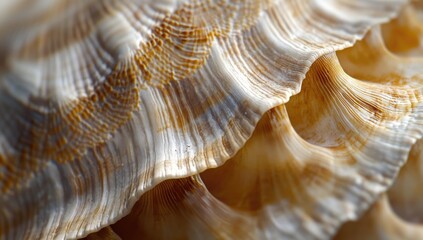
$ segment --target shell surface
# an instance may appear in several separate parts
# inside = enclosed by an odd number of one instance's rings
[[[405,161],[413,141],[421,135],[421,123],[410,123],[421,111],[422,105],[417,101],[419,93],[407,87],[390,86],[361,81],[348,76],[342,69],[334,54],[321,57],[316,61],[308,72],[300,93],[290,99],[288,103],[268,111],[260,121],[252,136],[236,155],[221,167],[210,169],[198,176],[176,180],[169,180],[143,195],[130,214],[112,227],[123,239],[136,239],[140,236],[148,238],[165,239],[171,236],[178,239],[195,239],[206,236],[212,239],[239,237],[246,239],[273,239],[281,235],[285,239],[326,239],[333,235],[338,227],[345,221],[357,218],[392,182],[399,168]],[[393,107],[392,101],[401,106],[402,110]],[[308,108],[303,106],[309,100]],[[160,229],[168,229],[160,233]],[[379,98],[381,93],[386,96]]]
[[[401,171],[393,186],[388,192],[383,194],[377,202],[357,221],[345,224],[339,231],[334,239],[393,239],[399,239],[410,240],[423,238],[423,223],[422,192],[421,187],[423,172],[423,153],[422,149],[423,143],[421,139],[414,145],[407,162],[405,166]]]
[[[332,236],[343,222],[356,218],[391,184],[400,167],[405,161],[412,145],[422,135],[422,60],[399,60],[384,49],[381,30],[377,25],[359,45],[338,54],[334,52],[351,46],[373,26],[387,21],[398,13],[405,1],[396,0],[324,1],[175,1],[169,0],[147,1],[21,1],[0,4],[0,113],[0,237],[7,239],[58,239],[83,237],[115,222],[127,214],[139,199],[132,212],[120,222],[99,232],[100,236],[129,238],[142,235],[151,238],[232,238],[236,236],[250,238],[326,238]],[[129,225],[139,229],[137,235],[124,235]],[[406,55],[419,54],[408,49]]]
[[[390,189],[382,195],[376,203],[361,217],[357,221],[350,222],[341,227],[334,239],[402,239],[406,240],[419,239],[423,239],[423,194],[421,186],[423,182],[423,140],[418,140],[412,147],[405,165],[401,170]],[[407,6],[401,13],[399,17],[388,24],[382,26],[386,47],[379,43],[379,48],[382,47],[385,56],[389,55],[391,59],[395,59],[396,63],[402,62],[406,70],[406,64],[420,62],[419,66],[423,66],[422,38],[423,34],[423,20],[420,16],[423,11],[423,3],[415,1],[412,6]],[[405,37],[393,41],[395,34],[400,34]],[[419,84],[413,80],[404,84]]]

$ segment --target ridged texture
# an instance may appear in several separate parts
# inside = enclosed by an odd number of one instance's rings
[[[334,235],[337,229],[347,220],[357,219],[392,183],[399,169],[406,159],[412,145],[422,134],[423,101],[421,87],[392,86],[355,79],[344,73],[334,53],[320,58],[312,65],[303,83],[302,91],[286,104],[275,108],[265,114],[256,128],[253,135],[235,156],[220,167],[207,170],[199,176],[186,179],[169,180],[143,195],[130,214],[112,227],[123,239],[137,239],[141,236],[150,239],[166,239],[170,237],[177,239],[231,239],[239,237],[243,239],[327,239]]]
[[[385,239],[392,240],[401,239],[408,240],[423,239],[423,140],[419,140],[413,146],[409,154],[408,159],[405,165],[401,170],[391,188],[385,193],[379,199],[361,218],[356,221],[346,223],[339,231],[334,239],[338,240],[359,239]],[[381,27],[384,38],[386,44],[386,48],[380,44],[380,40],[373,36],[373,41],[364,42],[359,44],[360,48],[362,52],[372,52],[368,49],[375,49],[375,45],[381,46],[378,51],[387,53],[387,48],[391,51],[388,58],[385,58],[384,62],[402,64],[401,68],[395,69],[407,73],[412,69],[417,70],[422,69],[423,63],[423,47],[421,38],[422,34],[423,20],[421,17],[423,10],[422,2],[415,1],[412,5],[404,9],[398,18]],[[404,78],[403,85],[413,85],[422,84],[421,78]],[[387,65],[388,68],[392,69],[393,65]],[[391,84],[396,84],[396,80]],[[379,54],[370,54],[374,56]]]
[[[199,239],[231,239],[235,238],[250,239],[328,239],[344,221],[358,218],[382,192],[382,197],[356,222],[345,223],[337,233],[334,239],[421,239],[423,235],[422,221],[423,216],[421,183],[423,179],[422,140],[415,142],[422,134],[422,83],[423,78],[421,44],[417,43],[421,22],[417,21],[414,9],[408,6],[398,18],[381,27],[375,27],[364,39],[351,48],[337,53],[342,65],[342,70],[334,55],[328,55],[317,60],[308,73],[300,93],[283,106],[277,107],[265,114],[256,128],[252,137],[235,156],[222,166],[190,178],[166,181],[143,195],[130,214],[111,228],[125,239],[147,238],[152,239]],[[408,160],[389,191],[385,192],[397,174],[399,168],[404,162],[409,152]],[[401,40],[395,35],[401,31]],[[344,70],[356,78],[347,75]]]
[[[383,239],[394,240],[398,239],[409,240],[423,239],[423,199],[422,201],[423,191],[421,187],[423,180],[423,141],[421,140],[414,145],[406,164],[400,173],[393,186],[387,193],[383,194],[380,198],[358,221],[346,223],[336,235],[335,240],[345,240],[362,239],[366,240]]]
[[[7,20],[0,23],[0,112],[0,234],[5,239],[75,238],[84,236],[116,221],[129,211],[141,194],[166,179],[191,176],[209,168],[219,166],[236,153],[251,135],[258,121],[266,111],[288,101],[289,97],[299,92],[306,72],[318,57],[350,46],[372,26],[388,20],[398,12],[404,1],[319,1],[174,1],[86,1],[77,4],[72,1],[46,1],[30,2],[33,7],[24,8],[29,2],[21,0],[13,4],[2,3]],[[364,179],[377,187],[370,191],[368,199],[388,185],[409,145],[421,133],[413,129],[421,117],[418,112],[421,92],[411,89],[376,87],[373,91],[383,92],[381,99],[371,93],[372,85],[357,82],[348,76],[332,79],[332,88],[337,89],[352,83],[356,84],[340,98],[352,104],[357,93],[366,90],[358,114],[342,109],[353,120],[350,129],[361,129],[353,134],[368,134],[373,140],[360,141],[363,158],[369,157],[382,138],[394,145],[396,160],[388,170],[379,168],[378,161],[368,171],[384,175],[376,179]],[[363,208],[354,205],[349,216],[318,221],[329,226],[305,227],[305,236],[330,235],[336,226]],[[339,72],[334,55],[323,58],[320,71]],[[275,227],[270,230],[263,226],[260,235],[272,237],[273,232],[290,235],[288,230]],[[209,194],[196,176],[190,180],[199,194]],[[285,112],[279,108],[275,116],[286,122]],[[378,105],[383,121],[372,113]],[[398,110],[388,104],[398,100]],[[378,128],[388,128],[387,133],[380,133]],[[293,216],[304,216],[301,212]]]

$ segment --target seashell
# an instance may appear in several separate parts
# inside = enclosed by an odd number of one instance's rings
[[[124,239],[137,239],[141,236],[145,238],[166,239],[171,237],[178,239],[197,239],[201,237],[215,239],[239,237],[243,239],[326,239],[332,236],[340,225],[347,220],[355,219],[366,210],[379,194],[384,192],[392,182],[399,168],[405,162],[412,143],[422,134],[421,122],[411,124],[409,119],[420,119],[423,105],[420,89],[400,86],[393,86],[354,79],[346,74],[334,54],[329,54],[318,59],[309,70],[303,84],[301,92],[284,105],[279,106],[266,113],[257,126],[253,135],[234,157],[218,168],[210,169],[199,175],[185,179],[169,180],[143,195],[130,214],[111,227]]]
[[[361,218],[356,221],[346,223],[340,229],[334,239],[411,239],[423,239],[423,194],[420,186],[423,181],[423,141],[419,140],[413,146],[410,152],[407,162],[400,172],[391,188],[385,193],[380,198]],[[373,41],[367,41],[362,44],[358,44],[362,49],[362,51],[369,51],[369,49],[379,49],[379,53],[385,57],[385,62],[395,62],[397,66],[401,63],[401,66],[395,70],[409,75],[410,71],[418,71],[419,65],[421,69],[423,62],[423,57],[422,46],[419,42],[422,26],[422,19],[418,17],[421,14],[423,7],[420,2],[413,2],[413,8],[408,6],[403,11],[398,18],[381,27],[382,31],[378,30],[378,34],[374,34]],[[418,85],[420,78],[405,78],[402,84],[410,85],[413,84]],[[394,41],[393,39],[395,33],[405,37]],[[384,42],[380,41],[383,34]]]
[[[287,1],[173,1],[169,0],[87,1],[82,2],[37,0],[30,3],[23,0],[10,3],[0,3],[0,54],[0,158],[0,239],[53,239],[78,238],[107,227],[87,238],[119,238],[132,225],[140,232],[130,232],[153,238],[243,237],[248,238],[323,238],[331,236],[343,222],[356,218],[390,185],[416,139],[421,138],[421,73],[418,62],[408,68],[406,63],[393,62],[392,72],[400,76],[393,85],[376,81],[381,75],[372,67],[374,74],[361,78],[355,76],[360,63],[348,61],[349,53],[339,54],[342,65],[333,52],[353,45],[370,27],[387,21],[396,15],[405,2],[401,0],[379,1]],[[278,156],[274,163],[264,152],[267,148]],[[139,198],[130,215],[115,225],[108,226],[128,214]],[[280,186],[280,190],[271,192],[270,186]],[[227,180],[227,185],[220,183],[216,178]],[[165,226],[169,231],[158,231]],[[306,72],[309,80],[303,82]],[[324,109],[320,113],[314,106]]]
[[[423,180],[423,141],[419,140],[413,146],[410,152],[407,162],[400,172],[394,183],[388,192],[384,193],[380,198],[361,218],[356,221],[347,223],[340,229],[335,238],[336,239],[417,239],[423,238],[423,205],[422,192],[420,186]],[[423,56],[421,49],[421,45],[416,45],[414,41],[410,41],[410,36],[420,33],[404,23],[410,23],[410,20],[414,27],[420,23],[413,21],[419,12],[414,8],[406,8],[398,18],[383,26],[381,28],[389,33],[383,32],[385,42],[380,41],[380,33],[374,37],[378,41],[368,41],[361,47],[368,45],[367,50],[374,49],[378,46],[380,50],[392,60],[403,63],[402,69],[407,69],[405,64],[413,65],[415,62],[422,64]],[[402,35],[407,36],[398,41],[388,49],[383,43],[393,43],[391,32],[402,31]],[[405,82],[406,85],[413,84],[416,79],[412,78]],[[400,26],[405,29],[395,29]],[[389,52],[390,51],[395,51],[395,55]]]
[[[413,147],[406,165],[402,168],[398,177],[390,190],[386,193],[367,211],[365,215],[355,222],[350,222],[344,225],[337,234],[335,239],[402,239],[406,240],[411,239],[423,239],[423,207],[421,183],[423,182],[423,141],[419,140]]]
[[[382,32],[377,25],[364,39],[351,48],[337,53],[342,64],[338,63],[335,56],[328,55],[317,60],[308,72],[300,93],[292,98],[285,106],[279,106],[265,114],[256,128],[252,137],[236,156],[220,167],[208,170],[200,175],[186,179],[169,180],[143,195],[130,214],[111,227],[125,239],[136,239],[140,236],[147,238],[163,239],[171,237],[187,239],[203,237],[215,239],[236,237],[257,239],[282,237],[286,239],[327,239],[346,220],[356,219],[380,193],[384,192],[391,184],[399,167],[406,160],[411,144],[422,134],[421,122],[409,123],[413,119],[419,119],[421,114],[422,64],[420,59],[398,58],[387,49],[382,38]],[[419,239],[423,236],[421,230],[393,217],[385,196],[355,225],[347,223],[334,239]],[[420,197],[421,163],[420,140],[414,145],[408,161],[387,196],[399,206],[394,208],[410,221],[421,222]],[[344,70],[365,80],[352,79]],[[414,126],[413,131],[410,127],[401,130],[401,126]],[[389,68],[381,68],[382,63]],[[162,233],[159,229],[169,229]]]

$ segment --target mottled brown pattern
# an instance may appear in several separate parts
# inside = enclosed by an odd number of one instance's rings
[[[156,27],[152,30],[152,34],[148,42],[142,45],[134,58],[142,71],[143,77],[147,84],[155,87],[159,87],[174,80],[182,80],[194,72],[204,64],[210,53],[210,49],[216,38],[225,37],[232,33],[236,34],[250,27],[257,19],[259,14],[269,3],[258,1],[218,1],[214,2],[210,1],[204,2],[198,2],[185,4],[171,15],[162,20],[160,25]]]
[[[102,85],[98,86],[91,96],[63,106],[55,106],[46,114],[32,110],[23,112],[24,116],[16,116],[16,130],[19,129],[20,134],[15,136],[18,140],[11,142],[15,155],[3,156],[4,160],[0,167],[7,166],[8,171],[0,172],[1,191],[4,193],[22,184],[24,179],[42,168],[46,162],[52,160],[60,163],[80,158],[88,150],[107,140],[114,131],[129,120],[133,111],[137,109],[139,101],[139,85],[136,79],[136,72],[132,66],[128,66],[123,70],[117,69]]]
[[[82,98],[61,107],[48,100],[35,98],[32,102],[39,106],[45,106],[49,109],[47,114],[31,109],[23,113],[22,120],[17,120],[16,129],[20,129],[20,134],[12,145],[12,149],[19,153],[7,157],[9,171],[0,174],[1,190],[5,192],[20,184],[24,178],[39,170],[48,161],[64,162],[82,157],[88,148],[92,148],[104,141],[117,129],[130,119],[132,113],[138,106],[139,91],[149,85],[156,87],[162,87],[172,81],[184,79],[204,64],[214,38],[224,33],[250,26],[256,19],[262,8],[255,0],[250,5],[242,2],[218,2],[217,6],[198,4],[186,4],[163,20],[161,24],[152,30],[152,34],[148,42],[140,47],[126,63],[116,63],[113,72],[107,77],[105,82],[96,86],[94,92],[88,97]],[[109,14],[105,3],[100,5],[90,4],[88,8],[76,15],[74,22],[69,22],[67,26],[80,26],[76,32],[57,24],[25,45],[21,52],[23,58],[43,58],[55,53],[72,42],[76,42],[87,36],[98,22]],[[239,21],[232,22],[235,16],[233,10],[240,10],[237,14]],[[208,19],[206,15],[222,18],[213,20]],[[229,8],[222,8],[221,4],[230,4]],[[247,13],[251,15],[246,18],[239,17]],[[58,41],[54,36],[60,36],[63,41]],[[221,21],[229,23],[221,25]],[[20,107],[25,110],[25,105]],[[140,76],[143,82],[139,82]]]

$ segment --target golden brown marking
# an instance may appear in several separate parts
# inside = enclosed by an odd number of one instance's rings
[[[12,147],[18,153],[13,156],[3,156],[6,160],[0,162],[0,166],[7,164],[10,173],[16,172],[16,180],[23,179],[27,176],[39,170],[47,161],[52,160],[62,163],[82,157],[87,150],[96,146],[107,139],[109,134],[114,132],[131,118],[131,113],[138,108],[139,100],[139,93],[140,89],[136,81],[136,77],[131,66],[128,67],[122,70],[117,69],[102,85],[98,86],[92,95],[71,103],[69,105],[60,107],[44,116],[41,123],[30,120],[35,114],[39,114],[34,110],[28,113],[29,119],[28,124],[23,125],[18,128],[21,134],[18,139]],[[19,185],[20,181],[11,181],[0,176],[0,182],[8,182],[0,189],[4,193],[15,185]]]
[[[8,166],[8,176],[13,172],[14,179],[0,176],[0,182],[5,182],[1,190],[3,193],[23,183],[24,179],[40,170],[48,160],[52,160],[61,163],[76,159],[80,159],[87,151],[107,141],[108,137],[129,120],[133,111],[138,108],[140,91],[147,86],[163,88],[165,84],[186,78],[203,65],[210,52],[211,45],[216,37],[225,37],[231,30],[238,31],[250,27],[253,22],[257,20],[258,15],[269,3],[261,3],[238,1],[230,2],[220,1],[216,3],[211,2],[196,4],[185,4],[163,20],[159,25],[153,28],[151,38],[127,59],[130,64],[119,68],[120,63],[115,63],[114,69],[106,78],[105,82],[98,84],[90,95],[62,106],[51,106],[47,114],[34,109],[29,109],[24,116],[14,116],[20,117],[24,120],[16,124],[19,135],[16,142],[11,143],[14,155],[3,156],[2,166]],[[76,16],[75,24],[79,24],[83,27],[77,31],[72,31],[66,28],[53,27],[35,38],[21,49],[21,56],[25,58],[31,57],[41,59],[58,51],[72,42],[80,40],[89,33],[99,20],[108,15],[107,6],[96,6],[88,5],[88,11]],[[192,112],[196,115],[202,114],[205,108],[201,105]],[[177,126],[185,125],[186,119],[178,118],[172,122],[181,121]],[[55,37],[61,37],[61,41],[57,44],[51,44]],[[85,16],[90,17],[89,25],[84,25],[86,20]],[[43,104],[50,104],[49,99],[42,99]],[[219,98],[203,104],[214,104],[209,102],[218,102]],[[139,76],[143,78],[145,82],[138,82]],[[204,17],[209,15],[214,17]]]

